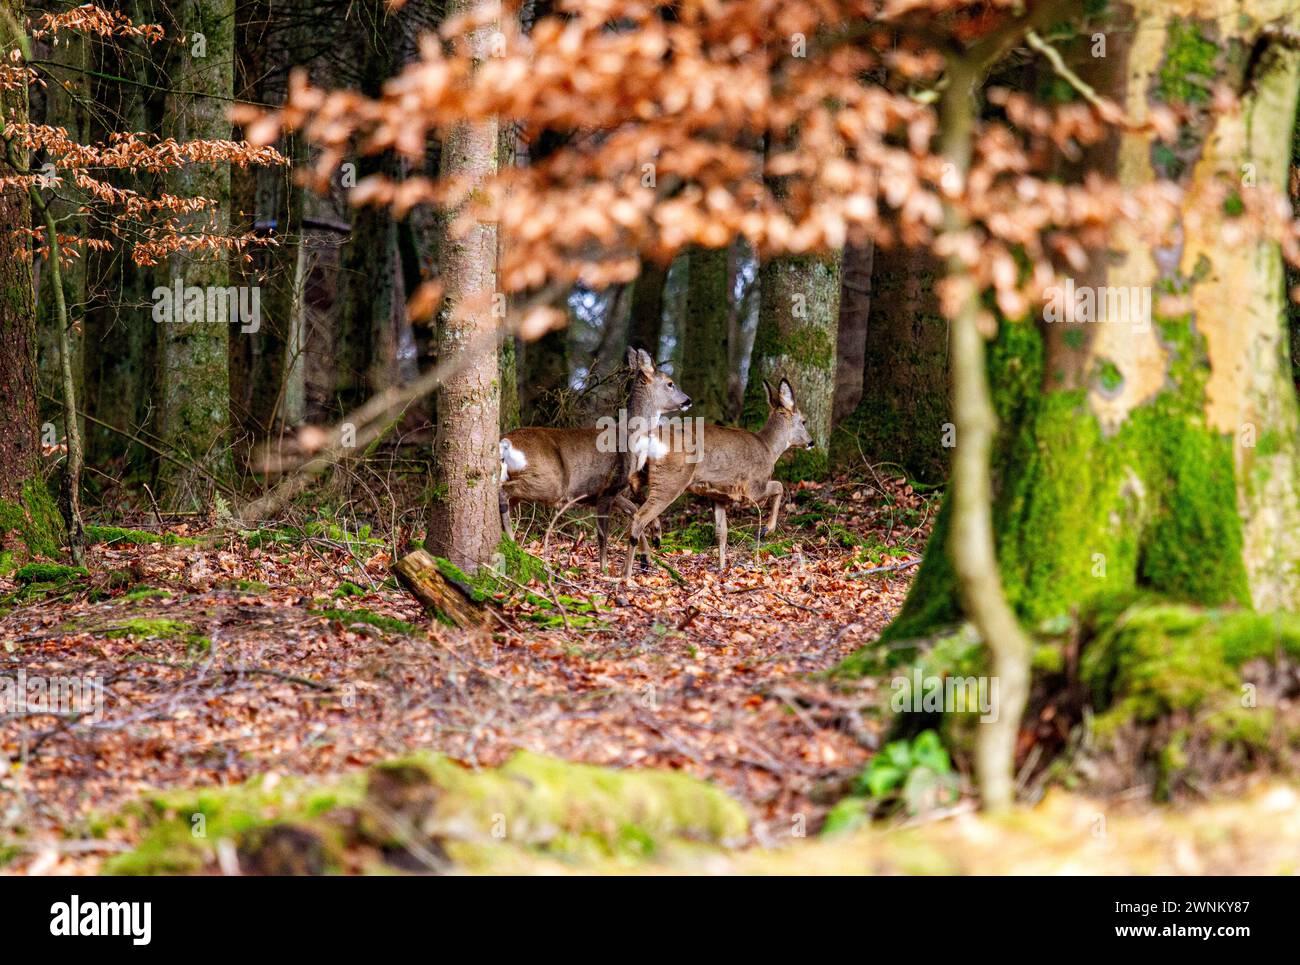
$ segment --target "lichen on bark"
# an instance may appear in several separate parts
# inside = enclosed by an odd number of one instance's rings
[[[782,377],[791,381],[798,409],[803,413],[816,447],[787,455],[777,467],[777,476],[791,480],[824,478],[828,468],[831,418],[835,389],[835,354],[840,292],[839,255],[773,259],[760,267],[760,308],[741,423],[755,431],[767,420],[767,406],[763,380],[776,385]]]

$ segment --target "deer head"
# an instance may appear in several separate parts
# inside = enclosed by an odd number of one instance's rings
[[[656,369],[652,358],[643,349],[629,348],[627,352],[627,360],[633,376],[629,409],[631,414],[648,419],[668,412],[689,410],[692,399],[680,389],[669,375]]]
[[[815,443],[808,430],[803,413],[797,408],[792,388],[787,379],[782,378],[776,390],[764,379],[764,385],[770,410],[768,422],[765,433],[777,457],[789,447],[815,448]]]

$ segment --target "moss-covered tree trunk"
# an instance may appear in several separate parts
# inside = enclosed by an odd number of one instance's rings
[[[4,424],[0,427],[0,569],[8,570],[14,558],[59,555],[64,525],[42,477],[37,390],[37,332],[31,262],[28,238],[12,230],[0,231],[0,407]],[[18,186],[0,190],[0,224],[12,229],[31,224],[30,205],[25,187]],[[4,115],[22,123],[27,117],[26,91],[6,91],[0,101]],[[23,4],[14,0],[0,0],[17,23],[23,20]]]
[[[933,255],[920,249],[890,248],[876,251],[872,270],[870,315],[863,344],[858,403],[836,428],[832,442],[832,461],[838,465],[893,463],[914,479],[933,484],[943,481],[951,439],[948,391],[948,323],[940,311],[934,288],[943,270]]]
[[[681,366],[678,381],[693,400],[691,414],[713,422],[722,422],[726,411],[728,380],[728,248],[692,248],[687,255],[687,285],[684,314],[679,335]]]
[[[782,462],[781,474],[788,479],[816,479],[826,474],[836,376],[835,352],[840,295],[839,254],[824,258],[807,257],[774,259],[762,265],[759,278],[760,292],[759,320],[751,358],[743,421],[752,430],[760,426],[767,416],[763,379],[776,384],[780,378],[788,378],[795,391],[795,396],[817,448],[797,451]]]
[[[228,318],[206,317],[198,321],[168,321],[160,324],[159,386],[160,390],[159,434],[166,446],[180,454],[183,460],[210,472],[224,468],[227,461],[229,402],[228,344],[231,325]],[[179,140],[231,138],[231,125],[226,114],[234,92],[234,0],[184,0],[174,7],[177,29],[186,37],[173,56],[165,124],[167,134]],[[180,197],[197,196],[216,201],[215,207],[191,215],[178,215],[178,222],[224,234],[230,229],[231,182],[229,164],[189,164],[169,173],[164,180],[167,191]],[[230,286],[230,270],[225,252],[174,256],[170,263],[171,283],[208,290]],[[203,475],[164,460],[159,467],[162,500],[174,508],[205,500],[209,484]]]
[[[498,499],[500,365],[496,351],[476,351],[438,391],[432,499],[426,548],[471,573],[491,558],[501,541],[501,527]],[[451,305],[495,292],[497,243],[496,225],[479,222],[462,236],[446,238],[440,265],[447,298]],[[442,147],[442,176],[483,179],[496,170],[499,128],[495,120],[463,125],[450,132]],[[472,317],[458,319],[448,312],[440,321],[436,348],[440,361],[463,351],[483,320]],[[478,28],[470,37],[477,60],[486,56],[493,29],[490,25]],[[450,0],[447,16],[462,14],[476,7],[476,0]]]
[[[1008,597],[1031,628],[1097,601],[1138,590],[1205,605],[1241,605],[1266,610],[1300,607],[1300,419],[1289,369],[1282,261],[1277,244],[1256,238],[1238,218],[1246,191],[1285,190],[1300,76],[1300,51],[1269,32],[1284,21],[1295,28],[1295,6],[1277,2],[1246,3],[1214,21],[1197,19],[1198,4],[1137,3],[1133,22],[1110,34],[1109,56],[1093,65],[1093,80],[1141,122],[1155,101],[1180,102],[1192,112],[1176,146],[1159,145],[1147,131],[1129,131],[1116,138],[1116,177],[1135,189],[1162,176],[1178,179],[1184,190],[1181,245],[1152,251],[1132,229],[1116,229],[1105,257],[1071,283],[1108,304],[1103,321],[1025,321],[1005,324],[989,360],[1002,434],[993,459],[998,553]],[[949,509],[945,505],[909,600],[889,634],[910,638],[959,619],[951,565],[944,550]],[[1209,84],[1226,83],[1242,96],[1239,113],[1213,109]]]

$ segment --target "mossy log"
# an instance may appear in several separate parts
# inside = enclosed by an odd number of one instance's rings
[[[111,822],[137,840],[134,850],[114,857],[104,870],[115,875],[211,873],[222,869],[222,841],[232,842],[238,874],[328,874],[345,872],[448,871],[513,873],[563,870],[578,864],[603,871],[609,861],[622,871],[644,861],[718,857],[749,838],[749,820],[743,808],[721,790],[687,774],[655,770],[616,770],[560,760],[522,751],[498,767],[471,769],[441,755],[418,753],[339,776],[309,779],[266,775],[232,786],[151,792],[123,809]]]
[[[398,581],[435,617],[458,627],[480,626],[487,619],[487,609],[471,588],[447,573],[436,558],[423,549],[417,549],[398,560],[391,569]]]

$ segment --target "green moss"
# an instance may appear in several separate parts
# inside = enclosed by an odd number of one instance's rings
[[[1219,769],[1209,777],[1222,777],[1224,765],[1240,769],[1259,761],[1271,761],[1294,741],[1294,725],[1279,714],[1279,705],[1244,698],[1248,690],[1243,676],[1248,666],[1294,667],[1300,660],[1300,615],[1286,613],[1260,614],[1244,610],[1203,609],[1168,601],[1142,598],[1111,601],[1084,616],[1085,641],[1078,674],[1096,714],[1092,726],[1101,754],[1114,745],[1126,759],[1132,759],[1134,743],[1155,768],[1157,796],[1168,797],[1180,782],[1191,780],[1205,767]]]
[[[58,558],[66,536],[64,524],[54,499],[45,484],[39,480],[28,480],[22,486],[17,500],[0,500],[0,545],[9,545],[17,556],[26,559],[37,557]]]
[[[1115,433],[1103,433],[1083,391],[1041,392],[1041,344],[1032,326],[1005,324],[990,352],[990,378],[1001,431],[995,442],[993,461],[997,498],[994,524],[1003,579],[1009,601],[1030,626],[1068,615],[1093,600],[1140,590],[1180,600],[1214,606],[1250,602],[1238,512],[1232,438],[1206,429],[1203,414],[1204,387],[1208,374],[1204,343],[1189,316],[1156,319],[1170,359],[1168,387],[1150,402],[1134,410]],[[886,642],[925,637],[961,620],[954,575],[943,542],[949,529],[946,500],[931,535],[925,558],[905,605],[884,636]],[[1168,290],[1184,291],[1190,282],[1173,281]]]
[[[523,846],[573,855],[598,854],[640,856],[671,838],[680,837],[713,844],[736,843],[748,835],[748,821],[742,809],[724,793],[699,780],[680,773],[650,770],[618,770],[571,763],[521,751],[500,768],[474,772],[440,756],[418,755],[383,765],[379,770],[396,770],[406,782],[426,780],[440,790],[434,812],[425,822],[424,827],[462,835],[468,840],[498,838]]]
[[[1207,34],[1204,28],[1194,20],[1174,17],[1169,21],[1163,60],[1157,76],[1156,93],[1159,98],[1169,103],[1202,104],[1209,102],[1211,85],[1217,75],[1220,48]]]
[[[498,548],[503,573],[515,582],[526,585],[532,581],[545,582],[548,576],[548,570],[544,561],[522,549],[511,537],[503,536]]]
[[[58,585],[85,578],[88,574],[87,570],[83,567],[44,563],[32,563],[19,568],[14,574],[14,579],[21,584],[45,583]]]
[[[168,590],[160,588],[145,587],[141,587],[122,596],[122,601],[131,602],[153,599],[165,599],[170,598],[173,594]]]
[[[385,762],[366,771],[322,782],[258,777],[240,786],[154,794],[123,810],[115,821],[141,838],[135,850],[109,860],[104,871],[111,874],[197,873],[215,868],[218,841],[234,841],[242,865],[258,862],[279,829],[294,845],[295,856],[273,855],[292,872],[302,873],[303,866],[325,874],[380,854],[393,864],[369,865],[376,873],[421,866],[408,859],[447,861],[468,871],[508,870],[519,862],[542,856],[565,862],[592,860],[629,864],[675,851],[733,845],[748,836],[748,819],[737,803],[699,779],[667,771],[615,771],[520,752],[499,768],[473,771],[439,755],[421,754]],[[359,844],[359,853],[350,860],[345,849]]]
[[[1171,596],[1210,605],[1237,602],[1249,605],[1249,593],[1242,553],[1241,523],[1236,511],[1236,492],[1231,438],[1192,429],[1164,436],[1163,462],[1168,478],[1167,496],[1144,545],[1139,581]]]
[[[102,869],[109,875],[192,874],[213,868],[219,841],[233,841],[251,850],[262,842],[259,831],[281,822],[314,829],[327,845],[326,871],[338,870],[343,835],[321,818],[330,811],[360,804],[364,797],[363,775],[355,774],[320,786],[293,778],[257,777],[233,787],[155,793],[128,807],[111,823],[136,828],[144,837],[133,851],[111,858]]]
[[[1118,367],[1112,362],[1108,360],[1099,365],[1096,378],[1098,383],[1105,392],[1114,393],[1123,385],[1124,379]]]
[[[425,637],[425,631],[419,627],[399,619],[386,616],[361,608],[347,610],[339,609],[310,609],[310,613],[337,621],[344,624],[361,623],[375,627],[386,632],[418,637]]]
[[[239,591],[241,592],[262,594],[270,591],[270,585],[261,581],[242,579],[222,581],[216,585],[218,589]]]
[[[111,526],[89,525],[85,527],[87,545],[103,544],[114,545],[199,545],[204,541],[195,537],[185,537],[170,533],[162,534]]]
[[[195,636],[191,625],[183,621],[166,618],[131,617],[131,618],[114,620],[112,624],[102,629],[103,635],[112,638],[118,638],[131,636],[145,638],[170,639],[185,639]]]
[[[88,545],[103,543],[122,543],[136,545],[145,545],[159,543],[163,538],[156,534],[142,531],[109,526],[89,525],[84,528]]]

